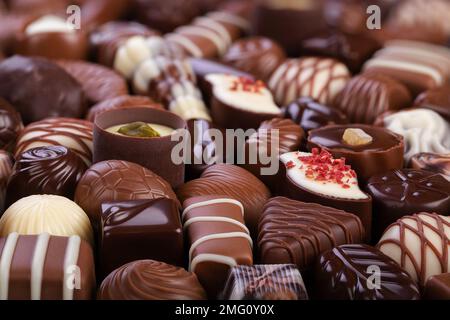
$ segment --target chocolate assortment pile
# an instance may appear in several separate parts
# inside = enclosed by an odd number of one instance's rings
[[[207,300],[387,300],[450,299],[450,1],[444,0],[320,0],[59,0],[0,0],[0,300]],[[377,5],[381,11],[380,28],[369,29],[367,5]],[[81,9],[68,14],[68,6]]]

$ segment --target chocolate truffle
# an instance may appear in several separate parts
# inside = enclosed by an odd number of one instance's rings
[[[32,235],[46,232],[52,235],[61,236],[71,236],[76,235],[93,245],[93,235],[92,228],[87,215],[76,203],[64,197],[55,195],[33,195],[21,199],[10,206],[3,214],[0,219],[0,236],[4,237],[13,232]]]
[[[341,245],[321,255],[316,267],[315,276],[315,289],[317,293],[316,297],[320,299],[335,300],[419,300],[420,296],[419,289],[417,285],[404,270],[399,267],[396,262],[374,247],[362,244],[355,244],[353,245]],[[378,269],[380,273],[376,273]]]
[[[205,79],[212,85],[211,115],[214,121],[217,125],[224,128],[243,129],[258,128],[261,122],[271,119],[278,116],[281,117],[281,111],[274,102],[271,92],[267,89],[262,81],[256,81],[246,78],[223,74],[208,74]]]
[[[222,58],[223,62],[238,69],[253,75],[259,80],[268,81],[270,77],[277,67],[283,63],[286,58],[286,55],[281,47],[275,42],[268,38],[262,37],[252,37],[239,40],[234,43],[233,44]]]
[[[84,114],[86,105],[84,95],[80,84],[57,65],[43,58],[31,58],[19,56],[14,56],[5,60],[0,63],[0,96],[9,101],[20,113],[25,124],[43,119],[47,117],[80,117]]]
[[[350,213],[314,203],[306,203],[282,197],[271,198],[265,205],[259,226],[258,249],[261,264],[279,264],[290,263],[294,264],[302,271],[310,270],[320,253],[342,244],[360,243],[365,239],[364,228],[359,218]]]
[[[424,91],[444,85],[450,79],[450,50],[443,47],[419,42],[400,40],[387,42],[384,49],[378,51],[373,58],[364,64],[364,71],[377,73],[389,76],[403,83],[415,97]]]
[[[2,265],[2,279],[9,279],[0,283],[0,300],[89,300],[94,297],[96,284],[95,280],[94,259],[92,250],[89,244],[76,235],[67,237],[52,236],[45,232],[38,235],[20,235],[14,232],[0,239],[0,265]]]
[[[99,65],[82,61],[60,60],[56,63],[80,83],[90,106],[105,100],[128,94],[128,89],[126,81],[120,75],[109,69]]]
[[[12,172],[13,163],[13,159],[12,155],[7,152],[3,150],[0,150],[0,210],[1,214],[3,212],[5,207],[5,203],[6,189],[8,184],[9,178]]]
[[[309,97],[302,97],[291,103],[287,106],[283,108],[285,117],[291,119],[298,124],[307,132],[313,129],[316,129],[331,124],[345,124],[349,123],[346,115],[339,110],[331,106],[321,104]]]
[[[346,162],[346,158],[334,159],[328,151],[313,148],[312,153],[296,152],[287,153],[280,156],[281,166],[279,174],[278,194],[300,201],[318,203],[352,213],[358,216],[361,220],[366,232],[366,237],[370,239],[372,215],[372,201],[371,197],[359,189],[357,174]]]
[[[197,0],[173,0],[169,1],[163,0],[135,0],[135,10],[138,20],[143,23],[164,33],[171,32],[177,27],[190,23],[194,18],[200,14],[200,9],[197,5]]]
[[[19,158],[21,153],[33,148],[44,146],[56,146],[61,145],[71,150],[81,157],[86,164],[90,165],[92,161],[93,137],[93,124],[89,121],[70,118],[50,118],[30,124],[21,131],[15,150],[15,157]]]
[[[206,299],[206,295],[195,274],[187,271],[182,268],[174,266],[161,262],[150,260],[139,260],[127,264],[115,270],[103,281],[96,297],[101,300],[202,300]]]
[[[308,138],[308,149],[321,148],[331,153],[335,159],[345,158],[347,163],[355,170],[361,180],[366,181],[374,175],[383,173],[390,170],[403,168],[403,158],[404,146],[403,137],[383,128],[365,125],[330,125],[325,127],[310,131]]]
[[[95,229],[100,226],[101,214],[101,204],[105,202],[124,201],[146,199],[154,199],[164,197],[178,201],[175,194],[169,184],[160,177],[151,171],[137,164],[125,161],[113,160],[109,160],[94,164],[85,172],[78,185],[75,194],[75,202],[81,206],[87,213]]]
[[[23,128],[23,126],[20,114],[5,100],[0,97],[0,149],[11,150],[14,146],[16,142],[18,136],[20,132]]]
[[[142,259],[153,259],[175,265],[183,266],[183,237],[178,204],[174,200],[165,198],[117,202],[105,202],[101,205],[102,209],[102,221],[99,244],[99,254],[102,273],[105,277],[115,269],[129,262]]]
[[[420,169],[433,172],[442,174],[446,179],[450,181],[450,155],[442,155],[430,153],[421,153],[414,155],[411,159],[410,164],[413,169]]]
[[[223,195],[241,202],[244,208],[245,214],[244,218],[253,238],[256,238],[257,232],[257,227],[261,213],[264,204],[270,196],[270,192],[264,184],[254,176],[246,170],[236,166],[228,164],[216,164],[206,169],[202,174],[200,178],[190,181],[178,188],[177,194],[181,202],[189,198],[197,196],[216,195]]]
[[[275,186],[276,180],[275,172],[271,175],[269,171],[274,163],[270,163],[270,159],[278,164],[278,156],[285,153],[294,151],[299,149],[304,136],[304,132],[302,128],[289,119],[274,118],[274,119],[262,122],[257,132],[249,137],[246,142],[244,151],[245,161],[242,165],[243,167],[257,177],[273,190]]]
[[[374,239],[378,239],[387,227],[401,217],[423,211],[434,212],[444,215],[450,215],[450,181],[447,181],[442,175],[423,170],[405,169],[400,170],[395,170],[374,176],[368,181],[366,189],[373,199],[373,217]]]
[[[370,58],[380,47],[379,43],[375,40],[369,37],[362,35],[352,35],[341,33],[333,33],[308,39],[302,42],[302,52],[306,55],[331,57],[343,62],[349,69],[354,74],[359,72],[364,62]]]
[[[142,96],[135,96],[123,95],[116,97],[110,98],[98,103],[91,108],[90,108],[86,117],[87,120],[94,122],[96,116],[101,113],[106,111],[120,109],[124,108],[145,107],[158,109],[163,110],[163,106],[155,102],[148,97]]]
[[[337,108],[341,110],[347,115],[351,122],[369,124],[373,124],[378,116],[387,111],[395,111],[407,107],[412,103],[411,96],[408,90],[403,84],[383,75],[374,74],[362,74],[351,79],[344,88],[337,96],[333,104]]]
[[[308,300],[308,295],[301,275],[297,268],[293,265],[287,264],[275,265],[234,266],[231,270],[221,297],[226,300]]]
[[[81,158],[68,148],[61,146],[47,146],[30,149],[20,155],[14,165],[13,171],[8,183],[6,198],[7,207],[23,197],[35,194],[51,194],[60,195],[73,200],[76,186],[81,177],[88,168]]]
[[[426,283],[429,277],[450,272],[450,257],[448,253],[448,249],[450,242],[450,217],[446,217],[435,213],[420,213],[410,216],[405,216],[393,224],[386,230],[377,246],[383,253],[390,257],[400,265],[422,288]]]
[[[280,105],[286,105],[301,97],[309,97],[314,99],[323,104],[331,104],[336,96],[345,86],[350,78],[350,74],[346,66],[342,63],[334,59],[329,58],[311,57],[285,60],[287,61],[276,69],[268,83],[269,88],[272,90],[276,102]]]
[[[450,85],[446,85],[437,88],[428,90],[429,91],[424,92],[417,97],[414,103],[415,106],[419,108],[427,108],[435,111],[443,117],[450,123]]]
[[[386,128],[404,137],[405,147],[404,158],[406,163],[410,162],[411,157],[418,153],[425,152],[429,152],[441,154],[450,154],[450,124],[437,113],[428,109],[413,109],[406,110],[380,117],[377,121]]]
[[[54,15],[45,15],[27,24],[16,37],[15,42],[15,53],[28,56],[40,56],[52,59],[86,59],[88,51],[88,37],[83,28],[79,29],[67,22],[67,17]]]
[[[441,273],[443,274],[436,275],[431,277],[427,280],[424,292],[424,298],[428,300],[450,300],[450,273]]]
[[[192,197],[184,201],[182,217],[183,227],[187,234],[189,246],[189,271],[194,272],[210,298],[215,299],[225,284],[230,268],[237,265],[253,265],[253,243],[248,229],[243,222],[245,214],[243,205],[238,200],[217,196]]]

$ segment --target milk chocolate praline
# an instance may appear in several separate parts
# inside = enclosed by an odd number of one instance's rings
[[[442,174],[446,179],[450,181],[450,154],[446,155],[445,154],[427,153],[420,153],[415,155],[411,159],[410,164],[411,168],[416,169],[420,169]]]
[[[441,87],[424,92],[417,97],[414,103],[416,107],[432,109],[440,114],[450,123],[450,85],[446,85]]]
[[[139,122],[152,123],[167,126],[175,131],[181,129],[186,129],[186,122],[176,115],[167,111],[148,108],[129,108],[106,111],[100,114],[96,118],[94,124],[94,163],[106,160],[125,160],[139,164],[159,174],[163,178],[169,182],[174,187],[179,187],[184,181],[184,176],[185,170],[184,163],[179,164],[175,164],[171,157],[173,148],[180,142],[171,140],[171,134],[164,136],[148,138],[134,137],[126,136],[113,133],[106,131],[111,127],[118,125]]]
[[[20,114],[5,100],[0,97],[0,149],[11,150],[16,142],[18,136],[23,127],[23,126]]]
[[[310,131],[308,138],[308,149],[321,148],[330,152],[334,158],[345,158],[347,162],[356,172],[361,180],[364,181],[375,175],[394,169],[401,169],[403,166],[403,158],[404,146],[403,137],[386,129],[378,127],[365,125],[331,125]],[[343,136],[347,129],[361,129],[373,139],[368,144],[356,145],[352,145],[345,142]]]

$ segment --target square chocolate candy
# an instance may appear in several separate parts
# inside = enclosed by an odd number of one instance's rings
[[[118,267],[135,260],[144,259],[151,259],[181,266],[183,262],[183,242],[181,222],[177,203],[171,199],[160,198],[158,199],[129,201],[119,202],[108,202],[102,204],[102,226],[99,243],[99,256],[101,263],[101,272],[104,277]]]

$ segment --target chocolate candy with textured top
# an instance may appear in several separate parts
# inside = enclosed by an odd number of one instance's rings
[[[189,198],[197,196],[216,195],[223,195],[227,197],[235,199],[242,203],[245,213],[244,218],[253,238],[256,238],[257,232],[257,228],[262,209],[264,204],[270,196],[270,192],[264,184],[254,176],[246,170],[236,166],[228,164],[216,164],[206,169],[202,174],[200,178],[190,181],[178,188],[177,194],[181,202]]]
[[[358,175],[361,180],[366,181],[374,175],[383,173],[390,170],[403,168],[403,156],[404,148],[403,137],[383,128],[365,125],[332,125],[310,131],[308,138],[308,149],[321,148],[331,153],[335,159],[345,158],[347,163],[351,165]],[[357,138],[363,138],[357,134],[368,135],[369,142],[346,141],[346,135],[349,131],[356,132]]]
[[[366,189],[373,199],[373,217],[374,239],[378,239],[384,230],[392,223],[403,216],[423,211],[434,212],[444,215],[450,215],[450,181],[447,181],[442,175],[423,170],[405,169],[400,170],[396,170],[374,176],[368,181]]]
[[[296,152],[287,153],[280,156],[280,169],[278,175],[278,194],[296,200],[321,204],[332,207],[352,213],[360,218],[365,229],[367,238],[370,238],[372,219],[372,198],[358,187],[358,178],[356,172],[347,164],[345,158],[334,159],[328,151],[313,148],[312,153]]]
[[[404,270],[399,267],[396,262],[374,247],[362,244],[356,244],[352,245],[341,245],[333,249],[322,254],[316,266],[315,275],[315,286],[316,298],[331,300],[419,300],[420,296],[419,289],[417,285]],[[376,275],[378,279],[374,278],[374,270],[381,270]]]
[[[0,97],[0,149],[11,150],[14,146],[16,142],[18,136],[23,127],[23,126],[20,114],[5,100]]]
[[[104,100],[128,94],[128,89],[125,79],[113,71],[102,66],[82,61],[59,60],[57,63],[61,67],[81,84],[89,104],[91,106]]]
[[[346,64],[346,65],[353,74],[358,73],[365,61],[371,57],[380,47],[379,43],[373,39],[363,35],[352,35],[341,33],[332,33],[329,34],[308,39],[302,42],[302,52],[306,55],[331,57],[339,60]]]
[[[410,165],[413,169],[420,169],[442,174],[446,179],[450,181],[450,155],[443,155],[431,153],[420,153],[415,155],[411,158]]]
[[[142,259],[152,259],[179,266],[183,266],[183,237],[178,204],[174,200],[165,198],[117,202],[105,202],[101,205],[102,209],[102,224],[99,242],[99,254],[102,275],[106,276],[115,269],[129,262]]]
[[[206,299],[206,294],[194,273],[186,271],[182,268],[174,266],[161,262],[150,260],[138,260],[127,264],[115,270],[102,282],[96,298],[103,300],[202,300]]]
[[[309,97],[302,97],[283,108],[285,117],[291,119],[298,124],[307,132],[313,129],[316,129],[329,124],[347,124],[348,120],[345,114],[344,114],[338,109],[327,105],[321,104]]]
[[[91,225],[87,215],[76,203],[64,197],[55,195],[33,195],[20,199],[9,207],[0,218],[0,237],[4,237],[13,232],[17,232],[20,234],[34,234],[47,233],[58,236],[69,236],[76,235],[93,245],[93,233]]]
[[[8,184],[9,178],[12,172],[13,162],[14,160],[11,154],[3,150],[0,150],[0,212],[3,212],[5,206],[5,202],[6,190]]]
[[[421,108],[428,108],[438,113],[443,117],[450,123],[450,85],[447,85],[433,89],[427,90],[429,91],[424,92],[417,97],[414,103],[415,106]]]
[[[314,99],[323,104],[331,104],[335,98],[345,86],[350,78],[350,74],[346,66],[342,63],[334,59],[317,57],[305,57],[297,59],[289,59],[276,69],[268,83],[269,88],[273,91],[276,102],[281,105],[286,105],[296,100],[301,97],[309,97]]]
[[[205,79],[212,85],[211,113],[214,123],[223,128],[242,129],[258,128],[261,122],[277,117],[281,117],[281,111],[274,102],[271,92],[267,89],[262,81],[255,81],[251,79],[223,74],[208,74]]]
[[[338,245],[345,244],[359,243],[363,241],[365,236],[363,225],[358,217],[350,213],[314,203],[306,203],[282,197],[276,197],[269,200],[264,207],[259,226],[258,249],[260,260],[263,264],[279,264],[290,263],[294,264],[302,271],[309,270],[317,259],[319,254]]]
[[[226,281],[230,268],[237,265],[253,265],[253,243],[248,229],[243,222],[245,214],[243,205],[238,200],[219,196],[204,196],[190,198],[184,201],[182,217],[183,227],[187,234],[189,246],[189,271],[194,272],[205,289],[209,297],[213,299],[220,293]]]
[[[116,160],[109,160],[94,164],[85,172],[78,185],[75,194],[75,200],[86,212],[90,218],[95,230],[98,229],[101,218],[101,204],[105,202],[152,199],[164,197],[178,201],[176,196],[169,184],[155,173],[137,164],[129,162]]]
[[[88,51],[88,37],[84,28],[77,29],[66,21],[67,17],[51,15],[44,15],[25,25],[21,31],[16,35],[14,45],[15,53],[28,56],[38,56],[45,57],[49,59],[86,59]]]
[[[21,153],[33,148],[44,146],[56,146],[61,145],[70,149],[83,159],[86,164],[90,165],[92,161],[92,156],[93,124],[89,121],[70,118],[49,118],[44,120],[32,123],[24,128],[18,138],[14,154],[16,158],[19,158]]]
[[[450,244],[450,217],[446,217],[435,213],[420,213],[410,216],[406,216],[389,226],[386,230],[377,246],[383,253],[389,256],[394,260],[423,288],[430,277],[444,273],[450,272],[450,256],[448,253],[448,248]]]
[[[286,58],[286,55],[281,47],[275,42],[268,38],[262,37],[251,37],[236,41],[228,50],[226,54],[222,58],[223,62],[245,72],[247,72],[253,75],[259,80],[268,81],[270,77],[277,67],[283,63]]]
[[[226,300],[308,300],[308,295],[301,275],[297,268],[293,265],[287,264],[278,264],[274,265],[235,266],[231,270],[223,292],[221,297]]]
[[[394,111],[410,106],[411,102],[411,96],[406,87],[400,83],[388,77],[378,74],[373,73],[360,75],[352,78],[336,98],[333,105],[344,112],[352,122],[361,123],[372,124],[378,116],[387,111],[393,110]]]
[[[98,103],[89,109],[86,119],[93,122],[98,114],[106,111],[126,108],[145,107],[158,109],[163,111],[164,107],[163,106],[155,102],[148,97],[144,96],[136,96],[125,95],[107,99]]]
[[[25,124],[48,117],[64,116],[71,117],[80,117],[84,114],[86,105],[84,95],[80,84],[63,70],[55,64],[42,58],[28,58],[19,56],[15,56],[0,62],[0,95],[13,105],[20,113]]]
[[[96,285],[93,253],[90,245],[77,236],[66,237],[52,236],[46,233],[35,235],[20,235],[12,233],[5,237],[0,239],[0,263],[3,267],[1,271],[2,279],[9,279],[0,283],[0,300],[89,300],[94,297]]]
[[[426,283],[424,294],[424,298],[428,300],[450,300],[450,273],[441,273],[443,274],[436,275],[429,278]]]
[[[15,163],[7,188],[6,199],[7,206],[24,197],[35,194],[51,194],[60,195],[73,200],[76,186],[81,177],[87,169],[86,165],[80,157],[68,148],[61,146],[45,146],[31,149],[21,154]]]

